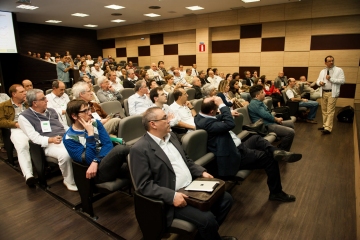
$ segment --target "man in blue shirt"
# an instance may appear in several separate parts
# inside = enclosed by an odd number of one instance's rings
[[[262,102],[265,98],[265,93],[263,89],[263,86],[259,85],[255,85],[250,88],[250,92],[252,99],[248,107],[250,117],[252,122],[255,122],[261,118],[264,122],[265,126],[267,127],[270,132],[276,132],[277,136],[281,138],[281,142],[277,147],[283,150],[289,151],[291,147],[295,134],[293,122],[291,120],[283,121],[283,118],[278,118],[272,115],[267,106]]]

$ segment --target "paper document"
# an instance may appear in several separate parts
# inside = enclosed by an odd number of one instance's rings
[[[195,180],[184,189],[187,191],[198,191],[213,192],[219,184],[219,182],[217,181],[205,181]]]

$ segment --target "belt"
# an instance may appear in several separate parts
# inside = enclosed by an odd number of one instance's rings
[[[324,92],[332,92],[331,88],[330,90],[327,90],[323,89]]]

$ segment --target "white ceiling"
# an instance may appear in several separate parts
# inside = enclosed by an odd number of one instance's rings
[[[40,8],[33,10],[28,10],[16,8],[17,5],[16,0],[0,0],[0,11],[16,12],[18,22],[24,22],[80,28],[88,28],[83,26],[89,24],[98,25],[95,29],[101,29],[139,23],[148,20],[157,20],[181,17],[187,14],[201,14],[231,10],[231,8],[247,8],[286,3],[300,1],[298,0],[262,0],[259,2],[249,3],[245,3],[240,0],[72,0],[32,0],[30,4]],[[118,10],[108,9],[103,6],[115,4],[126,8]],[[193,11],[184,8],[197,5],[204,8],[203,10]],[[71,16],[74,13],[83,13],[91,15],[83,18]],[[153,18],[143,16],[148,13],[154,13],[159,14],[162,16]],[[46,23],[47,20],[60,20],[63,22],[56,24]],[[115,19],[122,19],[127,21],[122,23],[114,23],[110,21]],[[160,6],[162,9],[149,9],[149,6]],[[123,16],[112,16],[111,13],[121,13]]]

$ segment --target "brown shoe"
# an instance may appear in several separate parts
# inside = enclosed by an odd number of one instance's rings
[[[313,120],[311,120],[307,119],[306,122],[308,123],[317,124],[317,121]]]

